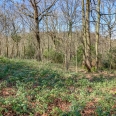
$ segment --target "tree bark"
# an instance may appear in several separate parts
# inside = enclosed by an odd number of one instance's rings
[[[8,47],[8,37],[6,35],[6,57],[8,57],[9,48]]]
[[[89,20],[90,16],[90,0],[87,0],[86,3],[86,38],[87,46],[86,53],[86,57],[85,61],[86,59],[85,63],[86,61],[86,66],[89,72],[91,72],[91,67],[92,69],[91,64],[91,47],[90,34],[90,24]]]
[[[86,31],[85,30],[86,28],[85,15],[84,0],[82,0],[82,36],[83,50],[83,64],[85,67],[85,63],[86,49]]]
[[[83,27],[82,32],[83,30],[82,35],[83,39],[84,51],[84,64],[88,71],[89,72],[91,72],[92,65],[91,64],[91,48],[90,33],[90,20],[89,22],[90,18],[90,0],[86,0],[86,11],[85,13],[84,0],[82,0],[82,19]]]
[[[35,29],[35,36],[37,40],[38,48],[37,60],[41,61],[42,60],[41,53],[41,45],[40,40],[39,27],[39,21],[38,14],[39,16],[38,12],[37,5],[34,1],[34,7],[33,5],[34,9],[34,15]]]
[[[97,12],[97,16],[96,29],[96,42],[95,46],[96,54],[96,69],[98,69],[99,60],[98,56],[99,57],[98,55],[99,53],[98,49],[99,41],[99,36],[100,22],[100,6],[101,0],[98,0]]]

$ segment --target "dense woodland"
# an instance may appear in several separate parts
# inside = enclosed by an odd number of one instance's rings
[[[93,0],[89,1],[81,0],[20,0],[22,1],[16,0],[2,0],[0,3],[0,35],[1,33],[0,40],[0,55],[12,58],[16,57],[21,58],[36,59],[40,61],[49,61],[57,63],[63,63],[67,70],[68,70],[71,64],[77,65],[77,67],[84,65],[90,73],[94,69],[96,70],[102,67],[103,68],[116,69],[116,10],[116,0]]]
[[[0,0],[0,116],[116,116],[116,0]]]

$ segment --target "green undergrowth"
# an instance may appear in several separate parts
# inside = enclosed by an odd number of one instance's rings
[[[62,66],[58,64],[46,63],[38,62],[34,60],[29,60],[11,59],[0,57],[0,116],[4,116],[8,114],[6,113],[11,113],[11,115],[21,116],[25,115],[32,116],[42,116],[42,114],[46,114],[49,116],[80,116],[84,113],[86,114],[87,107],[90,110],[94,110],[94,112],[91,116],[115,116],[116,114],[116,78],[115,76],[111,77],[105,77],[104,75],[96,76],[92,77],[92,79],[87,79],[85,74],[79,73],[78,74],[73,72],[66,72]],[[89,106],[90,101],[94,104],[93,109]]]

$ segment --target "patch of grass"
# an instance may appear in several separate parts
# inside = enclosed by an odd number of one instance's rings
[[[99,74],[97,76],[91,75],[93,74],[90,75],[91,79],[87,78],[87,74],[81,73],[83,72],[78,72],[78,74],[64,71],[62,66],[58,64],[54,64],[38,62],[34,60],[9,59],[8,58],[0,57],[0,115],[4,116],[8,114],[13,115],[28,115],[32,116],[34,115],[38,115],[42,116],[44,113],[44,115],[59,116],[74,116],[89,115],[93,113],[93,116],[96,115],[100,116],[109,115],[116,115],[116,82],[115,73],[112,75],[114,76]],[[14,93],[10,92],[10,90],[13,89]],[[90,114],[87,113],[88,110]],[[94,108],[92,107],[95,106]]]

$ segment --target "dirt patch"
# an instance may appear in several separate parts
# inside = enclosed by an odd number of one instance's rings
[[[112,94],[113,97],[116,97],[116,88],[113,88],[109,90],[109,93]]]
[[[110,78],[115,78],[116,76],[114,73],[109,73],[106,71],[102,71],[104,72],[97,72],[99,73],[94,72],[92,73],[88,73],[84,74],[87,79],[91,80],[95,77],[99,77]]]
[[[90,86],[89,85],[86,89],[87,92],[89,93],[93,92],[93,88]]]
[[[13,111],[10,106],[7,106],[3,107],[3,108],[2,112],[1,112],[3,116],[20,116],[16,114],[17,113]]]
[[[48,104],[48,108],[45,113],[41,114],[39,113],[41,112],[36,112],[34,116],[49,116],[51,112],[52,112],[55,107],[56,109],[56,107],[60,109],[64,112],[68,112],[71,105],[71,103],[67,101],[62,100],[62,99],[57,98],[53,100],[54,101]],[[35,105],[39,105],[39,101],[38,103],[36,102],[32,102],[34,103],[30,103],[30,105],[33,109],[34,108],[37,106]],[[51,116],[52,116],[52,115],[51,114]]]
[[[111,113],[110,111],[111,115],[116,115],[116,104],[113,106],[112,105]]]
[[[98,100],[96,99],[92,101],[87,103],[84,109],[83,111],[82,109],[81,115],[84,116],[96,116],[95,109],[96,111],[96,104]]]
[[[114,95],[116,95],[116,87],[111,89],[110,88],[110,93]]]
[[[69,107],[71,106],[71,103],[67,101],[64,101],[61,99],[56,98],[58,99],[54,99],[54,101],[48,105],[48,112],[51,112],[54,107],[57,107],[63,111],[69,111]]]
[[[9,96],[13,96],[16,95],[16,90],[13,88],[3,88],[0,93],[1,96],[5,97]]]

